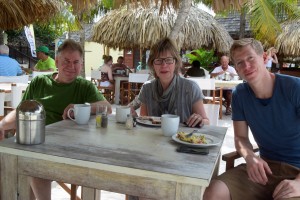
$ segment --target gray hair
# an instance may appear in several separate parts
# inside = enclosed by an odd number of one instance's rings
[[[9,54],[9,47],[6,45],[0,45],[0,54],[10,55]]]
[[[71,39],[69,39],[65,40],[58,48],[57,53],[59,55],[61,52],[66,51],[78,51],[82,59],[83,57],[83,50],[80,44]]]

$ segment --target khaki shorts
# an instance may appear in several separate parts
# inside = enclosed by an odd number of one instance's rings
[[[242,164],[234,168],[229,170],[216,178],[217,180],[221,180],[226,184],[230,191],[232,200],[273,200],[272,196],[273,192],[278,184],[284,179],[288,179],[292,180],[300,173],[300,169],[285,163],[273,161],[271,161],[264,159],[268,164],[272,171],[273,175],[268,175],[268,183],[265,185],[263,185],[250,181],[246,170],[246,164]],[[300,196],[295,198],[289,198],[295,200],[300,200]]]

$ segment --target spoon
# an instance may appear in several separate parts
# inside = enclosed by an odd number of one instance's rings
[[[194,129],[196,130],[194,130],[186,135],[185,137],[187,138],[191,137],[194,133],[198,131],[199,130]]]

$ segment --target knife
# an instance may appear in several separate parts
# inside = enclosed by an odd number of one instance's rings
[[[175,150],[178,152],[185,153],[189,153],[196,154],[205,155],[209,154],[209,149],[207,148],[193,148],[186,146],[180,146]]]

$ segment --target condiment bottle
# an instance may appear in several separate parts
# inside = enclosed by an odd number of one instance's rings
[[[101,123],[101,127],[103,128],[107,128],[108,122],[108,118],[106,113],[102,113],[101,118],[102,118]]]
[[[102,116],[100,110],[99,105],[97,105],[96,112],[96,127],[99,128],[103,125],[101,125],[102,123]]]
[[[126,128],[128,129],[132,129],[133,127],[133,117],[129,114],[127,115],[126,124]]]

